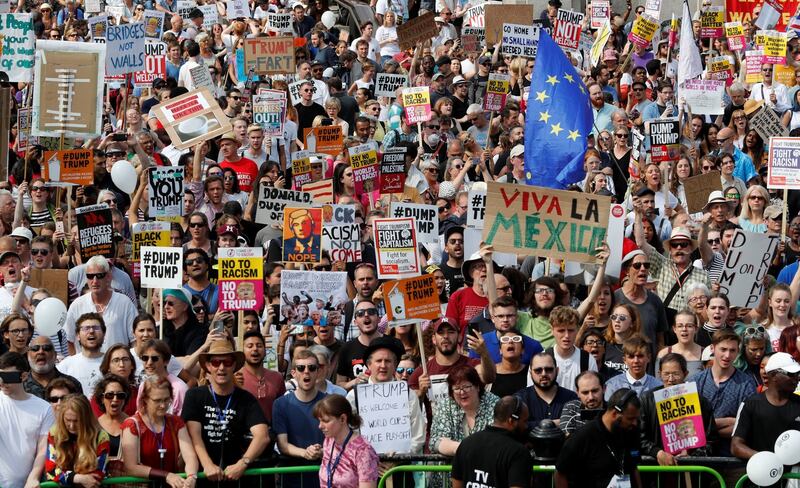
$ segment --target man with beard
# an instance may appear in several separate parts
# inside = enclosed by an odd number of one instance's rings
[[[319,310],[311,312],[312,321],[315,315],[319,315],[321,320],[312,323],[317,336],[313,340],[315,343],[326,347],[330,352],[329,363],[338,366],[339,354],[343,346],[342,342],[336,339],[334,335],[335,327],[341,324],[341,312],[337,310],[328,311],[326,320],[321,318],[322,311]],[[336,368],[331,367],[329,380],[336,380]]]
[[[637,212],[643,213],[643,220],[646,219],[652,222],[655,232],[661,241],[669,239],[672,228],[670,220],[659,214],[655,206],[655,192],[647,187],[642,187],[633,194],[632,199],[634,210],[629,213],[626,218],[627,225],[625,231],[627,238],[633,235],[635,221]],[[626,187],[622,186],[623,193]]]
[[[612,128],[611,115],[617,108],[613,105],[605,103],[603,90],[599,84],[595,82],[590,82],[587,87],[593,112],[593,129],[592,133],[597,137],[602,130],[609,130]]]
[[[640,402],[635,392],[627,389],[620,389],[609,400],[604,413],[567,438],[556,463],[555,488],[604,488],[608,486],[627,486],[638,488],[642,485],[637,467],[639,462],[639,440],[638,429],[640,409]]]
[[[77,390],[82,393],[82,388],[80,382],[75,378],[61,372],[55,367],[56,363],[56,354],[55,349],[50,338],[46,336],[40,336],[31,340],[27,354],[28,362],[30,366],[30,374],[23,382],[23,386],[25,391],[40,398],[44,399],[45,395],[45,388],[50,381],[57,378],[65,378],[73,382]]]
[[[444,237],[445,246],[444,250],[447,255],[447,260],[439,266],[446,279],[445,293],[448,297],[458,290],[462,288],[464,284],[464,277],[462,273],[462,269],[464,257],[464,240],[463,236],[464,230],[462,226],[451,226],[446,231]]]
[[[345,343],[351,341],[359,335],[359,330],[353,326],[354,312],[357,304],[362,301],[367,301],[372,302],[372,296],[378,288],[379,283],[375,266],[369,263],[361,263],[355,267],[353,285],[356,290],[356,295],[353,300],[345,303],[344,312],[344,327],[335,330],[335,335],[337,339]],[[385,307],[382,299],[378,301],[375,305],[378,311],[378,317],[385,316]]]
[[[522,390],[516,394],[527,406],[530,413],[528,424],[529,428],[534,428],[541,420],[550,419],[558,426],[563,408],[567,402],[578,398],[575,392],[559,386],[557,382],[558,370],[554,357],[547,353],[538,353],[533,358],[530,365],[530,375],[533,385]]]
[[[208,276],[210,265],[210,261],[208,255],[204,250],[198,248],[194,248],[186,251],[184,255],[184,273],[188,278],[183,288],[194,296],[199,296],[208,305],[208,312],[211,316],[216,313],[218,306],[218,286],[210,281]]]
[[[245,364],[241,370],[243,379],[241,386],[255,397],[265,416],[268,423],[272,424],[272,414],[274,401],[284,395],[286,390],[282,375],[276,371],[269,370],[264,367],[263,362],[266,353],[265,338],[257,331],[249,331],[244,334],[243,343],[243,350],[245,358]]]
[[[568,402],[563,406],[559,426],[568,436],[579,430],[588,422],[584,417],[583,411],[598,411],[604,407],[604,385],[603,380],[598,372],[587,370],[578,375],[575,381],[575,385],[578,398]]]
[[[487,266],[483,259],[483,255],[490,250],[486,246],[482,246],[481,250],[473,255],[462,264],[462,275],[467,286],[456,291],[450,295],[445,315],[458,327],[459,331],[463,333],[469,321],[480,313],[489,303],[484,286],[487,274]]]
[[[85,395],[90,398],[93,394],[95,385],[102,376],[100,368],[103,358],[102,350],[106,332],[106,326],[102,315],[95,312],[85,313],[78,318],[75,324],[81,349],[79,353],[69,356],[58,363],[57,368],[61,373],[72,376],[78,380]]]
[[[421,73],[416,76],[413,81],[413,86],[417,87],[424,86],[430,86],[431,84],[434,73],[435,61],[432,55],[425,55],[422,59],[420,66]]]
[[[461,441],[454,457],[451,477],[453,488],[462,488],[472,486],[490,486],[519,488],[532,486],[531,481],[533,462],[529,451],[519,440],[524,438],[527,428],[528,409],[517,397],[506,396],[496,403],[494,409],[493,423],[483,430],[469,436]]]

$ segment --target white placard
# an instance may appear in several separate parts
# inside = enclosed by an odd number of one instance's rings
[[[140,274],[141,286],[144,288],[159,288],[163,289],[172,288],[181,288],[183,285],[182,275],[183,265],[183,249],[180,247],[164,247],[142,246],[140,252]]]
[[[409,405],[409,392],[407,383],[402,380],[382,383],[370,383],[357,385],[355,394],[357,400],[358,412],[362,419],[360,433],[379,454],[392,452],[407,453],[411,451],[411,423]]]
[[[145,56],[144,52],[145,38],[145,25],[143,21],[131,24],[125,24],[117,26],[107,26],[107,43],[106,76],[122,75],[145,69]]]
[[[226,0],[226,17],[230,20],[240,18],[250,18],[250,12],[247,0]]]
[[[390,216],[394,218],[399,218],[410,217],[414,218],[417,231],[417,238],[419,242],[432,243],[438,242],[439,232],[438,208],[434,205],[392,202],[390,209]]]
[[[195,88],[206,88],[213,92],[214,88],[213,81],[211,77],[210,72],[208,66],[202,64],[190,69],[190,75]]]
[[[725,80],[701,80],[697,79],[685,81],[681,93],[693,114],[710,115],[718,115],[724,113],[724,107],[722,99],[725,89]]]
[[[728,296],[731,306],[746,308],[752,308],[756,306],[764,290],[763,278],[767,273],[780,239],[779,235],[770,235],[759,233],[755,233],[737,229],[731,241],[725,261],[725,266],[719,279],[720,291]]]
[[[507,54],[529,58],[535,58],[538,45],[539,33],[539,29],[534,26],[504,23],[503,28],[501,54]]]
[[[486,204],[486,191],[480,191],[470,190],[468,194],[468,203],[466,225],[467,228],[478,229],[483,229],[485,216]]]
[[[375,90],[375,96],[381,97],[379,96],[394,98],[396,95],[396,90],[399,88],[408,86],[408,76],[400,74],[378,73],[376,77]]]

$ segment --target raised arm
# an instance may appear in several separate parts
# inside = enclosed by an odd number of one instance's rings
[[[601,290],[605,284],[605,269],[610,253],[610,251],[607,244],[604,245],[596,250],[596,261],[599,266],[592,286],[585,300],[581,302],[578,308],[578,312],[581,323],[591,309]]]

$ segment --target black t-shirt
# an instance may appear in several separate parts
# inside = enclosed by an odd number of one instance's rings
[[[764,392],[750,397],[745,400],[736,421],[736,428],[733,435],[742,438],[747,446],[757,451],[772,451],[775,446],[775,442],[782,433],[788,430],[800,430],[800,397],[791,394],[787,403],[782,406],[771,405]]]
[[[367,346],[365,346],[356,338],[344,344],[341,348],[339,355],[337,370],[337,374],[346,377],[348,381],[353,379],[367,369],[364,356]],[[390,339],[395,342],[403,349],[402,342],[394,337],[385,337],[385,339]]]
[[[506,374],[496,373],[496,377],[491,388],[491,392],[501,398],[505,396],[513,395],[523,389],[527,387],[528,367],[524,367],[519,372]]]
[[[328,116],[323,107],[314,101],[310,106],[306,106],[301,103],[299,103],[294,106],[297,111],[298,121],[298,138],[302,140],[304,139],[303,129],[312,127],[314,118],[319,115],[326,117]]]
[[[457,97],[453,96],[451,99],[453,103],[452,116],[455,119],[459,119],[465,116],[468,108],[470,104],[468,98],[462,101]],[[461,123],[462,130],[466,130],[472,124],[468,122]]]
[[[725,107],[723,115],[723,126],[728,126],[731,121],[733,112],[737,110],[744,110],[744,105],[739,106],[732,103]]]
[[[181,417],[187,422],[192,421],[199,422],[202,427],[202,439],[211,460],[223,469],[239,460],[246,451],[249,444],[245,437],[253,426],[268,423],[256,399],[251,393],[237,387],[231,395],[224,396],[220,395],[213,396],[209,387],[203,386],[190,389],[185,395]]]
[[[593,487],[598,488],[606,488],[614,475],[620,474],[622,469],[626,475],[630,475],[637,465],[640,457],[639,450],[639,431],[612,433],[608,431],[602,421],[601,415],[597,419],[585,425],[567,439],[559,454],[556,464],[557,471],[567,477],[570,487],[581,488]]]
[[[455,268],[449,266],[445,263],[441,263],[440,268],[446,279],[445,292],[448,297],[464,286],[464,278],[462,274],[461,267]]]
[[[476,433],[468,437],[461,442],[453,460],[452,475],[453,479],[462,481],[464,486],[489,487],[531,486],[531,478],[533,461],[528,450],[520,443],[515,440],[509,431],[489,425],[485,430]]]

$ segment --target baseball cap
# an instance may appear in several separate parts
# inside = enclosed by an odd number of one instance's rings
[[[782,370],[789,373],[796,373],[800,372],[800,365],[790,354],[783,352],[779,352],[771,355],[765,367],[765,372],[771,372],[779,370]]]
[[[437,332],[443,328],[448,327],[452,329],[457,332],[460,332],[457,326],[450,322],[450,319],[447,317],[440,317],[430,322],[429,326],[433,328],[434,332]]]
[[[441,73],[436,73],[432,76],[432,80],[435,81],[439,79],[444,77],[445,76]]]
[[[224,234],[232,234],[238,238],[239,233],[238,228],[233,225],[227,224],[218,226],[216,232],[217,236],[220,236]]]
[[[451,63],[451,59],[449,56],[445,55],[443,56],[442,56],[436,61],[435,65],[437,66],[441,66],[445,64],[449,64]]]

